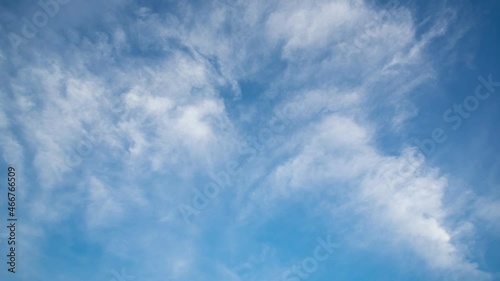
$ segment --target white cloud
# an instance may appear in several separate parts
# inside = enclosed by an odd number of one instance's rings
[[[344,34],[352,31],[353,25],[359,24],[361,18],[365,17],[367,11],[360,5],[360,1],[317,1],[313,3],[294,1],[280,3],[281,5],[276,12],[272,13],[267,23],[267,27],[272,38],[278,39],[285,39],[284,53],[287,54],[295,49],[311,49],[327,47],[328,43],[340,37]]]
[[[439,175],[437,170],[426,167],[422,162],[407,163],[415,151],[407,150],[397,157],[385,156],[371,145],[371,135],[368,130],[351,119],[333,114],[310,129],[300,132],[303,149],[291,158],[274,169],[263,187],[254,191],[252,205],[267,201],[269,196],[275,200],[296,196],[302,196],[303,192],[325,194],[325,202],[316,202],[320,205],[328,204],[328,193],[347,193],[353,202],[350,207],[354,213],[362,213],[374,229],[371,235],[378,232],[377,237],[391,244],[407,245],[427,261],[430,267],[459,272],[479,278],[487,278],[486,274],[480,272],[476,265],[468,261],[460,243],[453,240],[454,229],[450,229],[446,222],[447,212],[443,204],[443,193],[448,184],[446,178]],[[390,175],[387,171],[398,174],[400,167],[409,168],[402,178]],[[272,186],[271,193],[262,193],[268,186]],[[336,205],[331,205],[332,211],[336,209]],[[366,237],[360,239],[374,239]]]
[[[266,1],[238,2],[233,5],[217,2],[207,4],[210,9],[197,10],[184,2],[177,5],[181,16],[154,13],[149,8],[139,7],[134,11],[137,17],[127,28],[111,19],[108,33],[100,31],[81,38],[74,29],[67,32],[70,43],[62,36],[46,41],[55,44],[67,43],[68,49],[55,51],[42,49],[23,65],[11,80],[11,87],[20,111],[13,116],[29,146],[23,149],[12,133],[1,138],[5,159],[21,159],[26,151],[33,153],[33,165],[41,188],[34,187],[30,200],[32,224],[37,226],[46,223],[57,223],[75,213],[84,213],[90,233],[120,222],[148,203],[165,225],[140,240],[137,247],[149,249],[154,242],[161,246],[148,250],[155,257],[161,257],[153,263],[176,278],[184,276],[194,267],[197,250],[190,239],[198,240],[202,228],[165,236],[178,222],[170,211],[198,175],[206,175],[237,154],[228,144],[241,138],[236,129],[240,120],[230,119],[218,87],[228,87],[237,99],[241,94],[237,81],[259,76],[276,51],[288,66],[276,79],[264,96],[278,99],[277,111],[285,111],[292,124],[281,138],[287,142],[265,152],[260,159],[248,164],[249,173],[241,182],[252,187],[235,191],[237,196],[250,195],[250,200],[267,202],[306,193],[327,194],[333,192],[353,194],[349,207],[365,215],[366,220],[388,239],[407,246],[436,268],[455,270],[482,277],[475,264],[468,262],[465,250],[467,241],[456,241],[458,231],[446,224],[449,213],[443,205],[443,193],[448,184],[447,178],[420,162],[404,180],[384,177],[384,171],[398,170],[412,150],[403,151],[401,155],[389,156],[376,149],[373,142],[378,120],[370,120],[370,111],[385,101],[394,109],[393,125],[399,129],[417,110],[407,99],[407,93],[435,77],[435,72],[425,53],[426,46],[447,30],[449,18],[437,22],[420,38],[416,37],[414,20],[410,11],[402,8],[387,15],[383,10],[372,10],[362,1]],[[104,132],[90,155],[74,167],[67,167],[67,159],[78,144],[96,128]],[[139,50],[157,57],[140,59],[126,56],[135,42]],[[478,210],[480,217],[494,218],[496,208],[492,205]],[[236,281],[240,278],[229,268],[220,263],[219,273]],[[10,124],[4,109],[0,114],[0,128],[7,131]],[[258,172],[269,173],[265,182],[272,191],[257,184],[261,177]],[[51,165],[58,165],[66,181],[60,182]],[[83,182],[69,192],[69,184],[78,176]],[[144,179],[159,174],[158,182],[143,184]],[[179,183],[166,175],[174,174],[186,182]],[[326,198],[318,204],[335,208]],[[255,206],[243,206],[247,216]],[[162,249],[174,246],[176,250],[166,254]],[[171,40],[182,46],[173,50]],[[118,103],[123,106],[120,111],[113,107]],[[252,111],[260,115],[260,108]]]

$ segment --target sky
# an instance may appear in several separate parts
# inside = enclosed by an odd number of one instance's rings
[[[0,280],[61,281],[100,280],[104,281],[217,280],[242,281],[457,280],[500,280],[500,54],[500,2],[491,0],[433,1],[399,0],[255,0],[251,1],[67,0],[14,1],[0,0],[0,243]],[[15,233],[8,229],[8,167],[15,168]],[[8,264],[12,250],[8,238],[15,234],[15,264]]]

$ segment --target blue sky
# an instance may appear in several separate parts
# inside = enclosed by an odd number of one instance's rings
[[[65,280],[143,281],[172,280],[294,281],[303,280],[500,280],[500,149],[499,145],[500,95],[500,1],[378,1],[374,0],[254,1],[43,0],[39,1],[0,1],[0,163],[4,172],[9,165],[17,169],[17,259],[15,275],[7,271],[7,227],[0,229],[1,280]],[[1,226],[7,222],[7,189],[0,192]],[[6,171],[0,178],[6,184]]]

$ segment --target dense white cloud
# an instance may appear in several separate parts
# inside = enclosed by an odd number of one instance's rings
[[[293,197],[304,192],[326,194],[337,193],[352,194],[351,211],[355,213],[362,212],[379,237],[387,243],[408,246],[422,256],[431,267],[469,274],[478,278],[488,277],[478,270],[476,265],[468,262],[459,242],[453,241],[455,230],[448,227],[446,221],[448,213],[443,204],[443,193],[448,184],[446,178],[439,175],[437,170],[426,167],[422,161],[415,157],[416,149],[405,150],[401,156],[384,156],[372,146],[369,132],[351,119],[333,114],[312,128],[301,132],[302,150],[291,158],[274,169],[262,190],[272,187],[270,192],[254,191],[253,204],[269,204],[268,197],[280,200],[284,197]],[[319,205],[327,204],[331,199],[328,195],[325,202],[315,202]],[[331,205],[332,211],[336,209],[336,205]]]

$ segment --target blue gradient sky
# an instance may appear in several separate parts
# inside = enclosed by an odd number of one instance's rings
[[[139,281],[174,280],[294,281],[303,280],[500,280],[500,161],[500,71],[500,1],[377,1],[373,0],[253,1],[159,1],[137,0],[0,1],[0,161],[3,171],[11,164],[18,172],[17,274],[7,272],[7,228],[0,229],[0,280],[98,280]],[[0,226],[7,222],[6,188],[0,192]],[[6,184],[6,172],[0,178]]]

